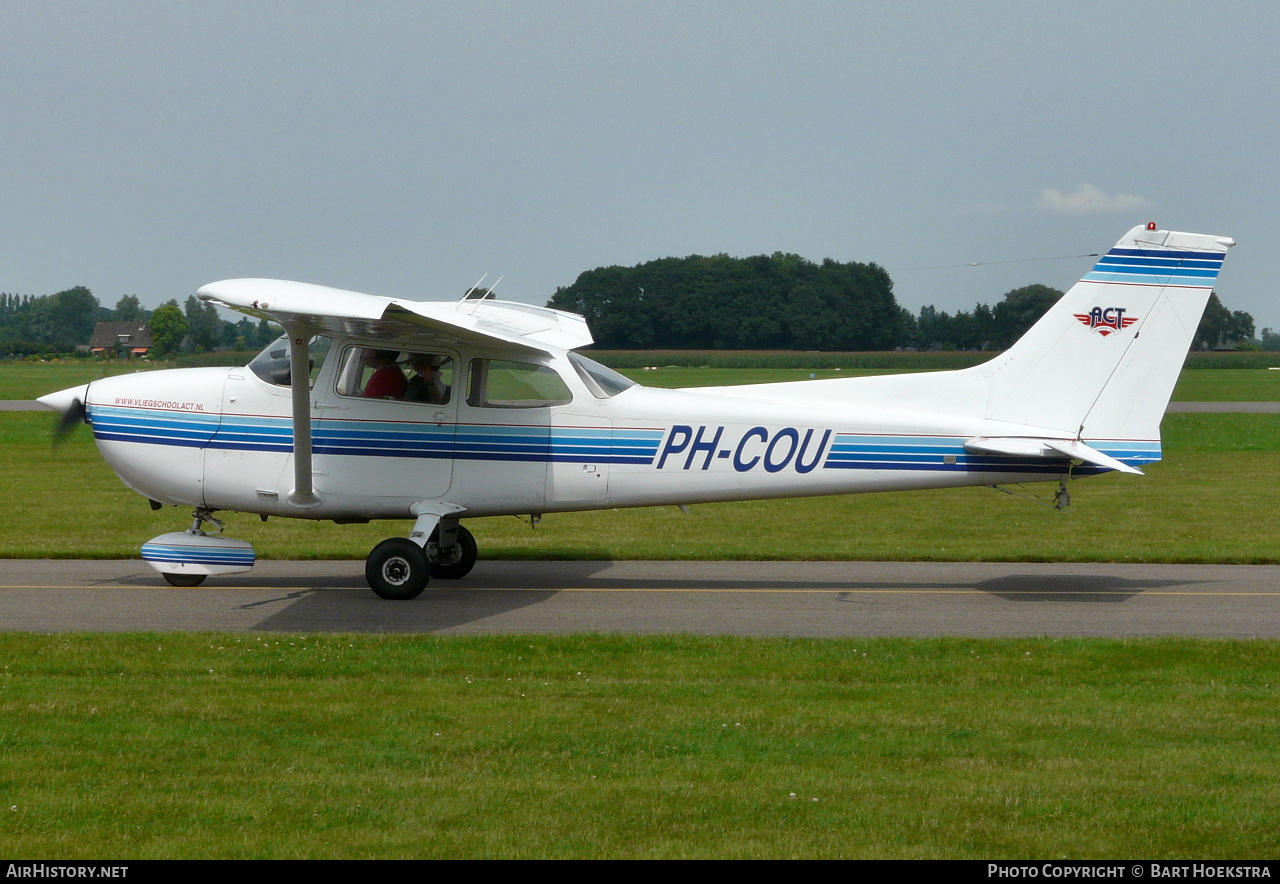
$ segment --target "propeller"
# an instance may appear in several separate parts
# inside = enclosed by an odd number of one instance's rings
[[[39,397],[38,401],[58,413],[58,419],[53,432],[53,440],[55,445],[64,441],[78,425],[85,422],[86,416],[85,401],[87,397],[87,384]]]
[[[58,444],[64,441],[75,429],[79,425],[84,423],[86,411],[83,401],[77,398],[72,400],[68,408],[59,415],[53,434],[54,443]]]

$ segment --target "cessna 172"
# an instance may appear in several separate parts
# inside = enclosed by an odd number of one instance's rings
[[[431,578],[461,578],[477,560],[476,540],[459,521],[468,517],[1056,480],[1064,497],[1068,478],[1115,470],[1130,473],[1160,458],[1160,421],[1231,238],[1159,230],[1154,223],[1133,228],[1011,348],[982,365],[957,371],[678,390],[644,388],[575,351],[593,342],[582,316],[485,298],[448,302],[414,302],[280,280],[234,279],[203,286],[199,298],[280,324],[286,334],[244,367],[167,370],[106,378],[40,398],[68,423],[88,422],[100,452],[127,486],[160,506],[194,506],[191,528],[153,538],[141,555],[173,585],[196,585],[208,575],[249,570],[256,559],[250,544],[221,536],[217,510],[349,523],[415,518],[410,535],[381,541],[366,559],[367,582],[384,599],[419,596]]]

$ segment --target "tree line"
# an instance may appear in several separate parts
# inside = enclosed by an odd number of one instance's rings
[[[775,349],[874,350],[892,348],[903,333],[899,326],[907,314],[896,303],[887,271],[875,264],[839,263],[829,259],[819,263],[781,252],[741,259],[725,255],[659,259],[629,268],[613,266],[586,271],[571,286],[558,288],[547,305],[584,315],[599,346],[610,349]]]
[[[183,353],[210,352],[216,350],[255,350],[263,347],[281,333],[276,326],[265,320],[256,321],[246,317],[234,322],[222,319],[211,304],[189,295],[183,307],[173,298],[153,311],[144,309],[135,295],[123,295],[112,309],[102,306],[87,287],[77,286],[51,295],[35,296],[0,293],[0,356],[71,353],[88,344],[97,323],[108,321],[147,321],[151,327],[153,343],[149,356],[163,358]]]
[[[992,307],[984,303],[950,314],[928,305],[915,314],[897,304],[888,272],[874,263],[811,262],[799,256],[777,252],[770,256],[665,258],[630,267],[604,267],[582,273],[572,285],[558,288],[547,305],[584,315],[600,349],[877,351],[899,349],[936,350],[997,350],[1009,347],[1062,296],[1061,290],[1031,284],[1005,293]],[[102,306],[87,287],[77,286],[49,296],[0,294],[0,356],[70,353],[87,344],[98,321],[148,321],[152,329],[154,357],[163,358],[183,353],[260,349],[280,334],[274,323],[245,317],[236,322],[222,319],[212,305],[189,295],[183,306],[174,298],[150,312],[132,294],[121,297],[112,309]],[[1280,334],[1267,327],[1256,338],[1253,318],[1247,312],[1229,310],[1212,294],[1192,347],[1205,350],[1232,343],[1239,349],[1280,350]]]
[[[752,349],[843,351],[906,349],[927,350],[999,350],[1008,348],[1064,294],[1060,290],[1037,284],[1012,289],[991,306],[984,303],[951,314],[928,304],[915,314],[896,303],[889,274],[875,263],[812,262],[797,255],[780,253],[735,259],[726,255],[658,259],[631,267],[609,266],[583,272],[571,286],[557,288],[547,305],[585,316],[601,349],[741,350]],[[1240,349],[1280,349],[1280,336],[1265,328],[1261,340],[1256,339],[1253,318],[1246,312],[1228,310],[1213,293],[1192,347],[1200,350],[1233,343]]]

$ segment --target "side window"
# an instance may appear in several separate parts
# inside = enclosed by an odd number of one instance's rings
[[[275,386],[291,386],[291,363],[289,353],[289,341],[287,336],[282,336],[270,344],[251,361],[248,366],[260,379]],[[332,343],[329,338],[324,336],[315,336],[309,341],[308,350],[310,369],[310,380],[313,385]]]
[[[568,404],[572,399],[572,394],[558,374],[548,366],[494,359],[474,359],[470,365],[467,398],[468,404],[477,407],[529,408]]]
[[[344,352],[342,366],[338,374],[337,391],[342,396],[405,401],[434,404],[447,404],[451,399],[454,368],[453,359],[447,355],[420,351],[405,351],[381,349],[370,347],[351,347]]]

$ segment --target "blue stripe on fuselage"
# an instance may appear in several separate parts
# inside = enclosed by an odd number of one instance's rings
[[[324,455],[497,461],[564,462],[653,465],[666,430],[654,430],[482,425],[447,425],[320,419],[313,425],[313,452]],[[171,446],[288,453],[292,451],[292,428],[288,418],[227,416],[211,415],[92,406],[88,412],[96,439]],[[925,437],[836,433],[821,465],[822,469],[961,472],[1062,473],[1068,459],[1000,456],[965,452],[961,437]],[[1092,446],[1129,465],[1140,466],[1160,460],[1159,442],[1090,442]],[[1103,472],[1103,467],[1075,466],[1075,474]]]

